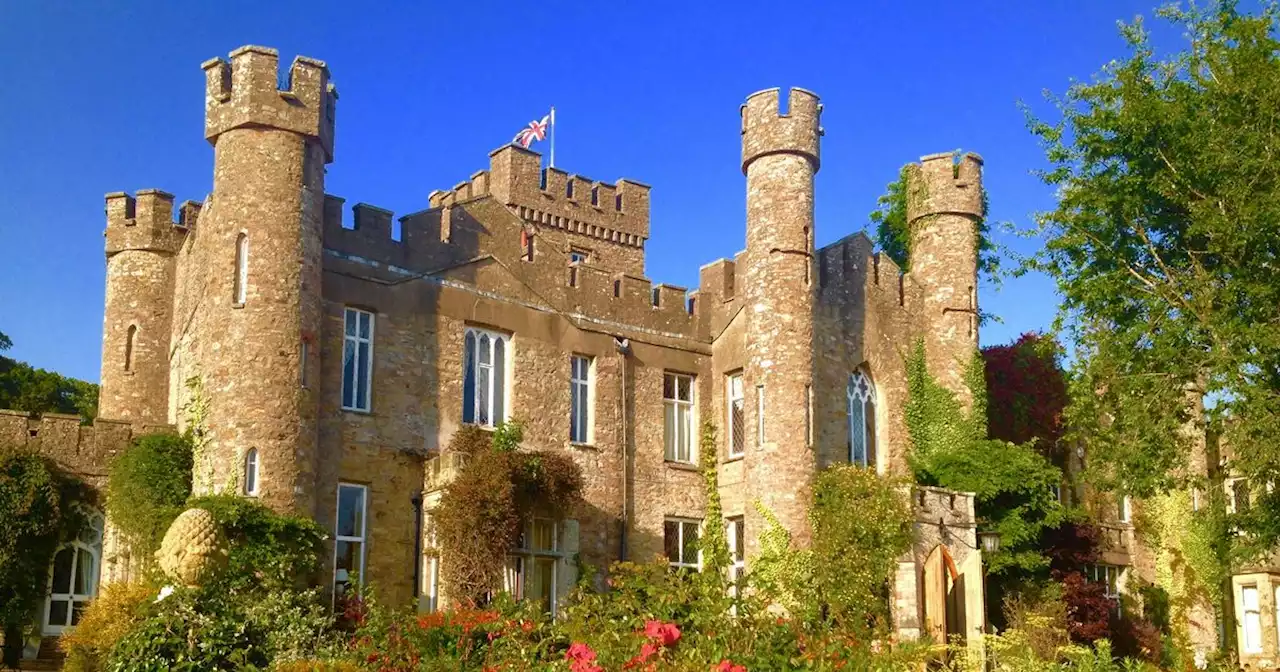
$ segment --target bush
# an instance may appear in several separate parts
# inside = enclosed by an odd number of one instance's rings
[[[96,598],[86,607],[76,628],[60,637],[59,646],[67,654],[66,669],[70,672],[88,672],[99,669],[116,644],[145,618],[147,605],[156,598],[159,588],[150,582],[136,581],[127,583],[114,583],[104,586]]]
[[[189,437],[157,432],[139,437],[111,465],[107,489],[107,511],[112,523],[127,540],[134,555],[146,563],[158,547],[169,525],[182,510],[191,493],[193,460],[192,443]]]
[[[324,536],[323,529],[310,518],[276,513],[256,500],[230,495],[214,495],[191,499],[186,506],[208,510],[222,528],[230,547],[227,567],[218,580],[228,590],[275,590],[311,584],[320,563]]]

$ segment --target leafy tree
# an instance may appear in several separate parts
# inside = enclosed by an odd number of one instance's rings
[[[97,416],[98,385],[62,376],[56,373],[33,367],[26,363],[0,355],[0,408],[11,409],[39,413],[51,412],[79,414],[87,422]],[[13,341],[0,331],[0,352],[10,349]]]
[[[1035,447],[1061,467],[1063,455],[1061,440],[1064,431],[1063,418],[1068,400],[1066,375],[1059,362],[1059,347],[1052,338],[1030,332],[1022,335],[1015,343],[984,347],[982,353],[988,400],[986,417],[989,437],[1016,443],[1034,443]]]
[[[1121,27],[1129,57],[1108,64],[1095,79],[1073,85],[1054,101],[1058,118],[1049,121],[1030,115],[1030,129],[1043,143],[1050,166],[1040,177],[1059,194],[1057,207],[1038,215],[1034,233],[1046,240],[1043,250],[1023,266],[1052,276],[1062,297],[1057,327],[1076,348],[1077,371],[1071,383],[1068,427],[1090,446],[1092,483],[1145,497],[1179,486],[1196,432],[1185,431],[1225,417],[1224,438],[1234,454],[1229,468],[1259,484],[1274,482],[1280,471],[1280,282],[1275,280],[1280,261],[1280,164],[1274,157],[1280,142],[1280,45],[1275,36],[1280,8],[1267,2],[1255,16],[1241,13],[1231,1],[1200,7],[1163,9],[1157,14],[1181,29],[1189,43],[1166,57],[1157,56],[1141,20]],[[1272,548],[1280,537],[1280,493],[1258,488],[1256,505],[1240,521],[1257,550]],[[1201,399],[1209,401],[1205,418],[1195,412]]]

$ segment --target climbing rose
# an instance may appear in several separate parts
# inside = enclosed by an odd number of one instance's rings
[[[650,639],[658,642],[664,647],[674,645],[680,638],[681,634],[679,628],[673,623],[664,623],[654,620],[646,621],[644,632],[645,636]]]
[[[741,665],[734,664],[726,659],[721,661],[718,665],[713,668],[713,672],[747,672],[746,668]]]

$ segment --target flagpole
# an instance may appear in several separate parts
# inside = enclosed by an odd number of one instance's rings
[[[555,109],[552,105],[550,112],[550,117],[549,121],[550,129],[550,160],[549,158],[550,167],[554,168],[555,162]]]

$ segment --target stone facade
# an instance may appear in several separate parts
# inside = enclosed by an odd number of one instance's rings
[[[671,518],[702,520],[706,505],[696,455],[699,426],[706,420],[719,427],[717,453],[726,516],[745,518],[748,563],[762,524],[752,502],[762,502],[804,543],[808,491],[817,468],[850,460],[852,442],[848,388],[859,371],[871,384],[870,415],[856,427],[868,437],[870,466],[883,473],[906,474],[905,358],[916,339],[924,339],[934,375],[956,387],[977,345],[975,228],[981,196],[981,159],[935,154],[912,172],[927,185],[928,201],[914,212],[915,269],[905,275],[860,232],[818,250],[814,244],[814,176],[820,166],[821,103],[803,89],[760,91],[742,106],[743,169],[747,187],[747,249],[703,266],[696,290],[655,283],[643,276],[651,188],[636,181],[601,182],[543,167],[539,154],[513,145],[494,150],[484,171],[430,196],[426,209],[400,217],[402,235],[391,238],[393,212],[358,202],[346,216],[344,199],[324,193],[324,167],[334,156],[335,91],[323,62],[299,57],[281,84],[275,50],[246,47],[206,63],[206,135],[215,151],[213,192],[200,204],[184,203],[175,222],[172,196],[155,190],[107,195],[108,265],[100,424],[158,422],[185,428],[203,411],[206,442],[196,459],[196,490],[244,492],[279,510],[303,512],[335,532],[340,483],[366,487],[363,578],[376,583],[386,602],[401,604],[431,594],[430,510],[459,461],[446,448],[476,400],[466,388],[469,329],[504,337],[497,377],[505,416],[525,421],[525,446],[571,455],[586,475],[585,503],[563,528],[561,584],[572,574],[572,553],[596,568],[620,559],[647,560],[664,554],[664,522]],[[921,541],[901,563],[894,616],[907,635],[937,628],[939,613],[926,613],[937,589],[963,603],[965,636],[979,633],[982,595],[972,496],[924,488],[914,496]],[[589,358],[589,434],[570,441],[572,355]],[[674,410],[687,408],[693,453],[685,461],[666,454]],[[740,451],[734,450],[729,376],[741,375]],[[369,314],[368,337],[349,336],[348,309]],[[350,396],[358,362],[369,363],[367,399]],[[246,492],[246,455],[256,450],[257,488]],[[676,394],[673,373],[688,381],[687,402],[663,402]]]

